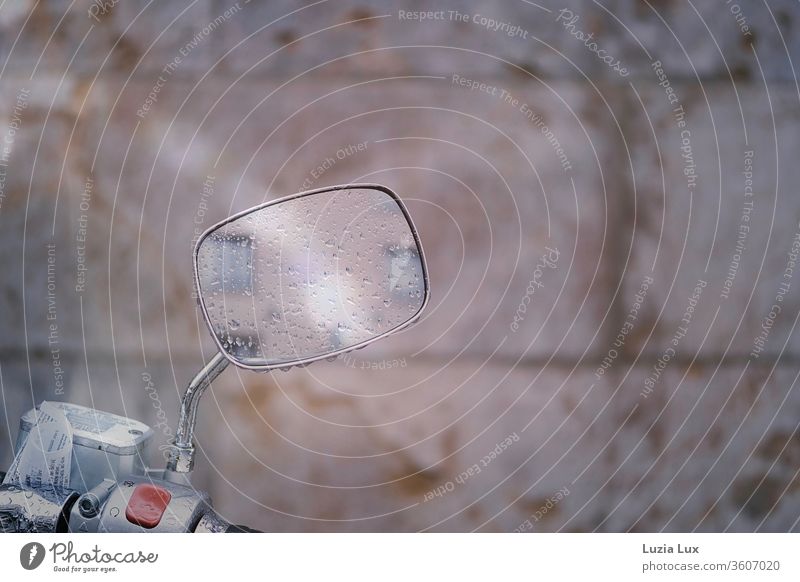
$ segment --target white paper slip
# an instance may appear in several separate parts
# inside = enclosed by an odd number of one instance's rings
[[[72,427],[63,411],[57,406],[44,400],[38,409],[35,423],[8,471],[3,483],[16,485],[24,489],[35,489],[45,497],[60,496],[69,486],[72,455]]]

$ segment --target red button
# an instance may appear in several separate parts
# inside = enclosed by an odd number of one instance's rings
[[[126,517],[129,522],[139,525],[145,528],[152,528],[158,525],[171,499],[171,494],[166,490],[160,487],[154,485],[141,483],[136,486],[126,508]]]

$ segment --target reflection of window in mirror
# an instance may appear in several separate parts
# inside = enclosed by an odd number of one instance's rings
[[[227,235],[219,238],[212,237],[214,244],[209,253],[210,264],[216,264],[221,265],[223,290],[226,294],[231,293],[239,293],[252,296],[253,258],[253,238],[245,235]]]
[[[413,280],[414,270],[411,266],[420,262],[419,254],[416,248],[398,245],[397,247],[390,247],[387,253],[389,260],[389,289],[392,294],[393,299],[401,301],[405,304],[409,304],[417,301],[417,297],[408,295],[410,291],[414,291],[420,283]]]

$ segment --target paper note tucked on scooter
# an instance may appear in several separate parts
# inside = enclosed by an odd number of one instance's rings
[[[60,497],[69,486],[73,445],[71,425],[61,408],[45,400],[36,412],[36,420],[25,442],[19,451],[7,473],[3,483],[16,485],[24,489],[35,489],[46,496]]]

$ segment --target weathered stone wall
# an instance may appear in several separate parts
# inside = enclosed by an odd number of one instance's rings
[[[407,2],[325,1],[305,6],[295,2],[79,0],[7,3],[0,10],[0,122],[4,151],[0,189],[0,322],[0,466],[9,466],[18,415],[41,399],[67,399],[157,424],[153,463],[175,426],[178,394],[213,350],[192,295],[190,250],[193,236],[230,213],[300,189],[358,180],[385,183],[406,199],[425,246],[431,272],[432,302],[421,323],[375,346],[334,362],[267,376],[228,369],[201,407],[197,485],[209,491],[225,517],[266,530],[354,531],[393,530],[799,530],[800,392],[798,385],[800,278],[795,264],[800,218],[800,88],[800,8],[794,0],[681,2],[664,0]]]

